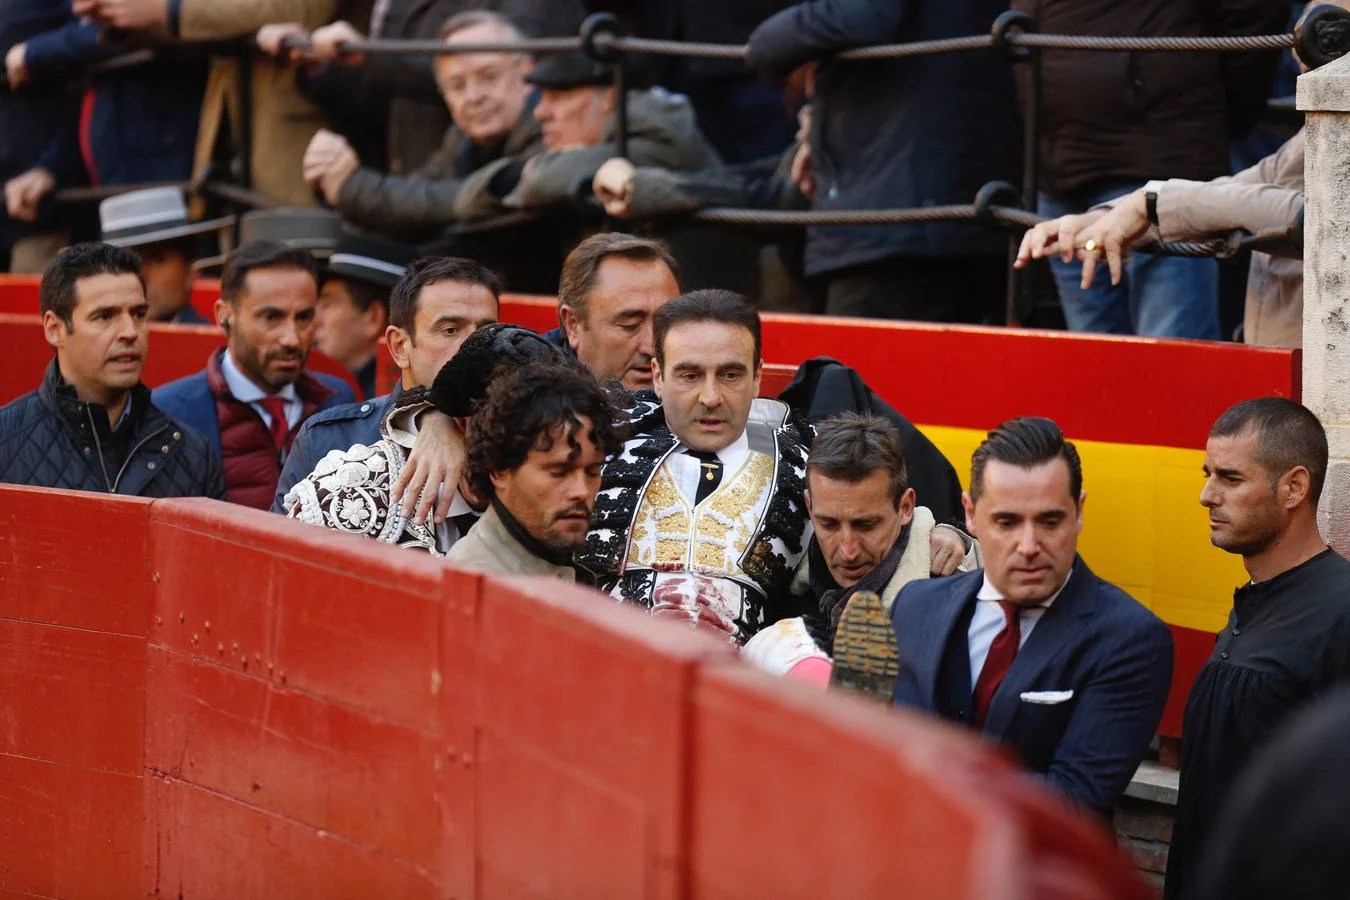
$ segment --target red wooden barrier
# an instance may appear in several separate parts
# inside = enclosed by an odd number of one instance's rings
[[[15,488],[0,489],[0,715],[4,725],[0,746],[0,891],[46,897],[134,896],[140,884],[141,810],[146,683],[145,636],[151,593],[148,546],[149,502]]]
[[[140,501],[0,487],[0,775],[0,892],[45,897],[587,897],[862,896],[895,893],[941,898],[1140,898],[1142,888],[1108,840],[956,730],[833,695],[814,695],[741,668],[727,644],[646,617],[581,587],[457,572],[421,556],[208,500]],[[74,528],[82,534],[116,534],[117,547],[96,555],[71,550]]]

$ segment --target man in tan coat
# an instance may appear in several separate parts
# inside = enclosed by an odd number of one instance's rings
[[[218,141],[227,139],[237,144],[244,130],[242,73],[249,72],[251,154],[250,169],[252,188],[265,196],[291,206],[313,206],[314,198],[301,177],[303,152],[311,137],[324,123],[320,112],[298,93],[293,65],[257,54],[247,66],[237,55],[214,57],[204,98],[193,175],[200,176],[212,160]],[[74,0],[75,13],[119,29],[165,31],[186,42],[201,42],[253,37],[262,27],[275,23],[297,23],[309,30],[339,18],[362,23],[369,21],[373,0]]]
[[[1206,181],[1175,179],[1148,182],[1140,189],[1080,215],[1065,216],[1038,225],[1025,234],[1015,266],[1022,269],[1030,260],[1059,255],[1066,263],[1076,256],[1083,262],[1083,285],[1089,284],[1098,263],[1104,261],[1110,267],[1113,283],[1119,280],[1124,255],[1137,245],[1151,241],[1178,242],[1209,239],[1240,228],[1249,232],[1293,232],[1301,222],[1303,210],[1305,130],[1301,129],[1275,152],[1239,173]],[[1250,345],[1299,348],[1302,344],[1303,278],[1301,251],[1293,250],[1278,255],[1252,252],[1245,305],[1243,340]],[[1331,0],[1333,5],[1350,10],[1350,0]],[[1300,59],[1300,70],[1309,71]]]
[[[571,554],[586,538],[604,463],[622,445],[614,409],[596,379],[578,363],[560,358],[557,362],[535,362],[516,369],[506,376],[495,375],[482,408],[472,418],[468,432],[468,477],[471,491],[490,505],[480,520],[451,548],[446,560],[457,567],[509,574],[542,575],[575,581]]]
[[[1123,257],[1133,247],[1146,242],[1179,242],[1209,239],[1239,229],[1255,233],[1293,230],[1303,211],[1305,130],[1301,130],[1274,153],[1238,174],[1201,182],[1180,179],[1156,180],[1121,198],[1080,215],[1070,215],[1042,223],[1026,233],[1016,265],[1021,268],[1030,260],[1058,254],[1067,261],[1076,254],[1084,263],[1084,284],[1089,283],[1098,263],[1104,260],[1111,270],[1113,283],[1119,280]],[[1300,347],[1302,343],[1303,283],[1301,254],[1279,255],[1253,251],[1249,271],[1244,322],[1244,342],[1261,346]]]

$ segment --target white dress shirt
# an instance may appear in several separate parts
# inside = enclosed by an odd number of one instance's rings
[[[667,462],[669,472],[678,489],[691,508],[695,505],[699,480],[703,476],[702,461],[696,457],[691,455],[688,446],[681,443],[675,452],[671,453]],[[747,461],[751,452],[747,435],[744,431],[735,441],[715,454],[723,466],[722,478],[724,482],[736,474]]]
[[[982,586],[977,595],[976,607],[968,630],[968,643],[972,689],[977,682],[993,642],[1006,626],[1006,618],[999,602],[1005,598],[991,583],[986,570]],[[1069,575],[1050,598],[1038,606],[1018,609],[1018,619],[1020,631],[1019,650],[1024,645],[1042,616],[1063,590],[1072,574],[1071,569]]]
[[[273,394],[264,391],[245,375],[234,361],[232,351],[227,350],[221,361],[222,372],[231,395],[237,400],[248,404],[259,413],[265,425],[271,430],[273,418],[260,401],[265,397],[276,396],[284,400],[288,429],[294,428],[300,420],[303,413],[303,402],[297,395],[294,383],[288,384]]]

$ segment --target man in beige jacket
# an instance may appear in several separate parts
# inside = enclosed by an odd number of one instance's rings
[[[267,25],[292,22],[311,30],[339,18],[362,23],[369,21],[373,0],[74,0],[75,13],[119,29],[164,31],[188,43],[251,38]],[[312,206],[316,202],[301,176],[303,152],[313,134],[325,123],[319,111],[301,96],[295,81],[295,68],[284,61],[257,54],[251,61],[250,81],[251,186],[262,194],[290,206]],[[214,56],[204,98],[193,173],[198,178],[214,158],[217,142],[227,138],[237,144],[244,129],[242,84],[243,61],[236,55]]]
[[[1045,222],[1026,232],[1014,267],[1022,268],[1031,260],[1058,254],[1066,263],[1076,256],[1083,261],[1083,283],[1086,287],[1103,258],[1110,268],[1113,284],[1119,280],[1123,257],[1132,247],[1148,241],[1179,242],[1211,238],[1240,228],[1252,233],[1294,231],[1303,213],[1305,130],[1301,129],[1274,153],[1237,174],[1202,182],[1175,179],[1149,182],[1137,191],[1081,215],[1071,215]],[[1302,346],[1303,280],[1301,252],[1277,255],[1253,251],[1249,271],[1244,320],[1244,341],[1253,345],[1297,348]],[[1350,0],[1330,0],[1333,5],[1350,10]],[[1309,69],[1299,60],[1300,70]]]
[[[483,406],[473,416],[468,429],[468,478],[471,491],[490,505],[466,536],[452,546],[446,560],[457,567],[509,574],[542,575],[575,581],[572,553],[586,538],[604,463],[622,444],[615,411],[597,380],[578,363],[560,358],[557,362],[531,362],[505,376],[495,375]]]
[[[1123,257],[1134,246],[1151,241],[1176,242],[1209,239],[1239,228],[1255,233],[1293,229],[1303,209],[1305,131],[1301,130],[1274,153],[1238,174],[1203,182],[1174,179],[1150,182],[1136,191],[1081,215],[1070,215],[1039,224],[1025,234],[1016,264],[1019,269],[1032,260],[1057,254],[1067,262],[1076,254],[1083,261],[1085,286],[1090,282],[1097,264],[1104,259],[1111,271],[1113,284],[1119,281]],[[1301,256],[1278,256],[1254,251],[1250,264],[1245,311],[1244,340],[1249,344],[1283,347],[1302,346],[1303,281]]]

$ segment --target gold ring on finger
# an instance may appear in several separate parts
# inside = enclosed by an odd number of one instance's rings
[[[1095,253],[1098,249],[1097,241],[1089,239],[1084,246],[1084,251],[1088,253]]]

